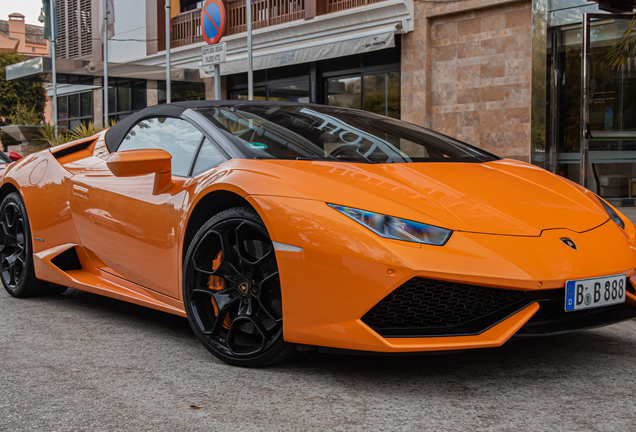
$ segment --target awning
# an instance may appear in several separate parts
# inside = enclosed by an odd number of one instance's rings
[[[92,84],[92,82],[84,82],[83,78],[103,77],[103,62],[83,60],[56,59],[56,74],[59,82],[72,83]],[[40,57],[12,65],[6,66],[6,79],[31,81],[50,82],[52,73],[51,58],[47,57]],[[162,81],[166,79],[166,72],[165,67],[134,64],[129,63],[125,64],[108,62],[108,78],[121,78],[138,79]],[[171,81],[202,82],[197,70],[174,67],[171,70]]]
[[[398,23],[387,26],[381,26],[356,32],[347,33],[336,36],[322,38],[295,44],[286,44],[269,49],[255,51],[253,55],[253,70],[267,69],[286,65],[304,63],[395,47],[394,35],[399,27]],[[245,72],[248,70],[247,53],[242,53],[234,56],[229,55],[225,63],[221,64],[221,75],[226,75]],[[213,66],[199,67],[202,77],[213,76]]]

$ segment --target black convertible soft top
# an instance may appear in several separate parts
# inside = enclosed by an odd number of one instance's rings
[[[165,104],[148,107],[133,114],[109,128],[105,136],[106,145],[111,153],[116,152],[120,144],[128,133],[136,123],[147,118],[160,117],[179,117],[182,113],[188,109],[212,107],[222,105],[241,105],[245,104],[256,105],[299,105],[298,103],[290,102],[250,101],[239,100],[229,101],[204,101],[188,101]]]

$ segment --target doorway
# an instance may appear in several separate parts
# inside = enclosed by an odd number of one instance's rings
[[[636,62],[633,58],[625,66],[612,68],[607,57],[611,47],[617,43],[629,25],[634,15],[585,14],[583,25],[559,29],[553,37],[552,76],[553,87],[551,109],[553,143],[556,143],[556,169],[557,173],[590,189],[605,198],[612,199],[636,198]]]

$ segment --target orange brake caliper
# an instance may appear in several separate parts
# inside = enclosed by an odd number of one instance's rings
[[[210,275],[208,279],[208,287],[212,290],[220,291],[226,288],[226,281],[222,277]],[[220,250],[213,261],[212,270],[216,270],[220,265],[222,261],[222,252]],[[223,326],[228,330],[231,323],[231,319],[227,313],[224,319]],[[212,302],[216,315],[218,316],[219,311],[213,300]]]

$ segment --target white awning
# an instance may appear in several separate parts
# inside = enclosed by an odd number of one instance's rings
[[[260,70],[293,64],[297,64],[345,56],[389,48],[395,46],[394,35],[400,25],[396,23],[389,26],[381,26],[361,31],[340,34],[336,36],[317,39],[295,44],[285,44],[269,49],[254,51],[253,58],[253,70]],[[246,52],[234,56],[228,55],[226,62],[221,65],[221,75],[226,75],[246,72],[248,68]],[[202,78],[213,76],[213,66],[199,67]]]

